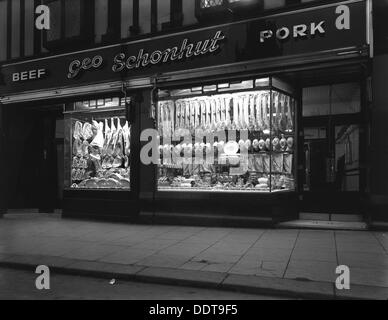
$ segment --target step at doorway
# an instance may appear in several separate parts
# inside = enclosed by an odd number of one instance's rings
[[[299,215],[299,220],[307,220],[328,221],[349,222],[363,222],[364,220],[362,215],[360,214],[347,214],[325,213],[315,213],[301,212]]]
[[[308,213],[304,212],[299,214],[299,218],[298,220],[283,222],[278,224],[277,227],[282,228],[314,229],[339,230],[358,230],[356,231],[368,230],[368,225],[364,220],[362,215],[354,214],[355,215],[350,214],[344,215],[346,214],[320,213]]]

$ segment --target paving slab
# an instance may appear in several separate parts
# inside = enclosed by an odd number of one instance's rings
[[[292,251],[291,249],[266,248],[260,247],[252,247],[244,254],[242,259],[248,260],[249,259],[257,260],[272,261],[278,261],[280,262],[289,261]]]
[[[301,260],[291,260],[287,267],[284,277],[290,279],[303,279],[311,281],[317,281],[324,282],[335,283],[336,278],[338,277],[335,272],[338,265],[332,262],[319,261],[307,260],[299,261]]]
[[[125,264],[134,264],[147,257],[152,255],[156,253],[157,252],[153,250],[143,249],[136,249],[128,248],[109,255],[107,255],[99,259],[99,261],[104,262],[114,263]]]
[[[172,268],[177,268],[183,265],[190,260],[191,256],[176,255],[170,254],[157,253],[140,260],[136,263],[137,265],[150,266],[160,267],[160,266]]]
[[[326,262],[332,262],[336,263],[337,261],[337,256],[335,250],[328,250],[324,248],[307,249],[295,248],[293,252],[292,251],[291,259],[293,260],[297,260],[301,261],[304,260],[321,261]]]
[[[356,252],[358,253],[350,252],[346,252],[338,251],[338,257],[339,263],[346,265],[350,267],[369,268],[376,268],[374,269],[380,268],[388,271],[388,257],[385,253],[381,254],[372,252]]]
[[[93,261],[101,259],[106,256],[111,255],[115,253],[120,252],[123,248],[118,246],[97,244],[91,244],[89,245],[83,246],[74,250],[67,252],[60,256],[76,259],[85,260],[89,260]]]
[[[238,261],[241,257],[241,255],[231,255],[215,253],[210,253],[204,252],[196,256],[191,259],[193,261],[208,263],[234,263]]]
[[[339,298],[343,299],[365,297],[378,298],[383,297],[388,286],[388,234],[383,232],[280,229],[252,229],[134,225],[87,221],[62,220],[58,217],[39,216],[34,218],[5,218],[0,221],[0,265],[31,268],[41,264],[48,265],[58,271],[117,277],[132,277],[140,281],[158,282],[201,286],[235,290],[240,289],[257,293],[269,289],[277,293],[292,292],[293,296]],[[338,264],[347,264],[350,268],[351,292],[334,292],[335,269]],[[229,278],[230,283],[221,281]]]
[[[180,269],[189,270],[196,270],[198,271],[204,268],[208,264],[195,261],[189,261],[187,262],[181,266],[180,265]]]
[[[350,267],[350,280],[351,284],[367,285],[377,287],[384,287],[388,288],[388,268],[383,269],[379,268],[362,268]]]
[[[234,263],[216,263],[212,264],[207,264],[203,269],[202,267],[201,271],[207,271],[224,272],[222,273],[226,272],[227,273],[234,265]]]

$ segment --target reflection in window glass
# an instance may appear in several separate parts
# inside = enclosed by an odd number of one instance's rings
[[[151,32],[151,0],[143,0],[139,1],[139,16],[140,32],[143,33],[147,33]]]
[[[59,40],[61,37],[61,2],[60,0],[56,0],[49,3],[48,5],[50,9],[50,30],[47,31],[47,39],[48,41],[52,41]]]
[[[332,97],[331,101],[332,105],[332,114],[347,114],[360,112],[361,108],[360,97],[360,87],[358,83],[347,83],[343,84],[337,84],[332,86]]]
[[[81,10],[81,1],[77,0],[66,0],[65,3],[65,26],[66,30],[65,35],[67,37],[72,37],[80,35],[80,28],[81,16],[80,18]]]
[[[346,83],[342,84],[338,84],[323,86],[308,87],[303,89],[303,117],[332,115],[337,114],[348,114],[360,112],[361,108],[360,97],[360,87],[358,83]]]
[[[359,157],[359,139],[360,131],[358,125],[345,125],[341,126],[336,126],[335,129],[336,146],[335,151],[336,160],[337,186],[342,191],[359,191],[360,166]]]

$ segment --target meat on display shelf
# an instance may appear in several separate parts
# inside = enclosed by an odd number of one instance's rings
[[[158,192],[196,192],[201,193],[199,192],[206,193],[210,192],[213,193],[221,193],[219,194],[226,193],[261,193],[265,194],[278,193],[287,193],[296,191],[291,189],[275,190],[264,190],[239,188],[233,189],[223,189],[205,188],[183,187],[178,187],[180,188],[174,187],[158,187],[157,193]]]

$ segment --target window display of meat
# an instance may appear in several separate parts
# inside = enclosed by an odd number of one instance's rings
[[[73,157],[68,164],[72,168],[69,172],[71,183],[68,187],[80,189],[130,189],[130,142],[131,136],[129,123],[124,119],[124,110],[121,116],[113,116],[115,117],[104,116],[104,112],[96,114],[87,114],[85,111],[79,114],[72,113],[64,119],[72,124],[67,127],[71,130],[71,143],[69,146],[72,150]]]
[[[158,100],[158,129],[161,136],[161,147],[162,153],[160,158],[158,184],[159,190],[178,190],[182,188],[186,190],[229,191],[238,190],[257,192],[286,191],[292,191],[296,184],[283,181],[294,181],[294,133],[295,100],[284,92],[269,88],[243,90],[239,86],[236,91],[230,90],[214,91],[210,94],[202,93],[187,95],[188,90],[183,90],[185,95],[170,96],[166,99]],[[237,144],[237,149],[234,154],[227,154],[224,148],[231,141]],[[182,137],[181,141],[171,143],[170,134],[172,130]],[[193,142],[183,141],[184,132],[189,132]],[[210,181],[206,175],[212,173]],[[211,136],[213,140],[207,141]]]

